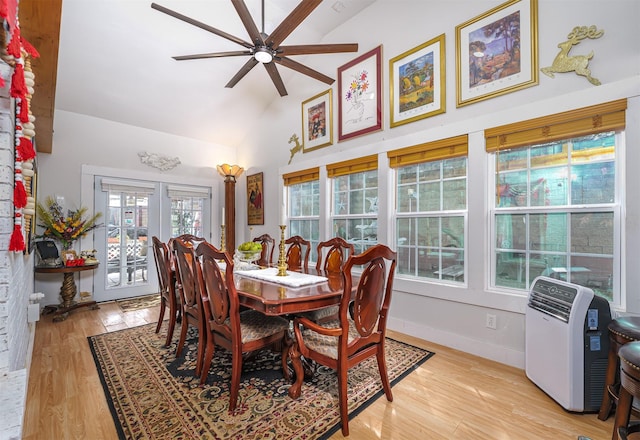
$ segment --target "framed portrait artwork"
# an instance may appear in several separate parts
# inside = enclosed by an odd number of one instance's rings
[[[248,206],[247,210],[248,216],[248,225],[264,225],[264,209],[263,186],[263,172],[247,176],[247,196]]]
[[[332,101],[332,88],[328,90],[308,99],[302,103],[302,122],[303,144],[303,153],[333,144],[333,124]]]
[[[537,0],[510,0],[456,27],[456,47],[457,107],[462,106],[529,87],[538,84],[537,10]]]
[[[382,45],[362,55],[348,63],[338,68],[338,118],[339,122],[338,135],[338,142],[382,129],[381,86],[381,59]]]
[[[445,46],[445,34],[441,35],[391,59],[389,63],[390,81],[390,126],[394,127],[445,112],[446,105]]]

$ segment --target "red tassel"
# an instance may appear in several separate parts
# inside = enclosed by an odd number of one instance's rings
[[[18,117],[19,118],[21,122],[25,123],[29,122],[29,115],[28,110],[29,112],[28,100],[24,99],[21,99],[20,106],[20,111]]]
[[[18,148],[21,159],[24,161],[35,158],[36,157],[36,153],[33,147],[33,143],[29,138],[22,136],[19,143]]]
[[[33,57],[36,58],[40,57],[39,53],[26,39],[21,36],[20,39],[22,43],[23,48],[27,53],[28,54]]]
[[[12,78],[11,88],[10,93],[11,93],[11,97],[24,99],[27,93],[24,75],[24,68],[21,63],[16,63],[16,64]]]
[[[14,193],[14,206],[18,209],[24,208],[27,203],[27,195],[26,190],[22,181],[18,180],[15,184]]]
[[[0,75],[0,88],[4,88],[6,84],[3,78]]]
[[[20,45],[20,29],[16,26],[13,30],[10,41],[7,46],[7,53],[15,58],[21,58]]]
[[[20,224],[15,224],[14,229],[12,235],[10,239],[9,247],[9,251],[25,251],[25,246],[24,239],[21,226]]]

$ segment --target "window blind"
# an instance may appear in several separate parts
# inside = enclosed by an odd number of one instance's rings
[[[327,173],[328,177],[331,178],[345,175],[374,170],[378,168],[378,155],[370,155],[363,157],[326,165]]]
[[[121,192],[134,192],[140,194],[153,194],[155,190],[155,184],[151,182],[147,182],[121,179],[107,178],[101,178],[101,185],[102,191]]]
[[[402,148],[387,152],[391,168],[395,168],[408,165],[457,157],[468,155],[468,135],[463,135]]]
[[[319,166],[314,168],[308,169],[285,174],[283,176],[284,186],[290,186],[296,184],[307,182],[319,179]]]
[[[202,198],[209,198],[209,188],[205,187],[184,186],[176,185],[167,185],[167,193],[169,198],[183,198],[187,197]]]

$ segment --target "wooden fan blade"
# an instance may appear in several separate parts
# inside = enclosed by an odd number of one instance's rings
[[[177,56],[172,57],[173,59],[178,61],[189,60],[202,59],[224,57],[230,57],[237,56],[252,55],[252,51],[230,51],[226,52],[221,52],[200,54]]]
[[[275,64],[273,62],[269,63],[265,63],[264,66],[272,80],[281,97],[288,94],[285,87],[281,77],[279,73]]]
[[[252,56],[247,62],[225,86],[225,87],[230,88],[234,87],[255,65],[259,63]]]
[[[358,52],[358,46],[357,42],[352,44],[320,44],[279,46],[277,52],[283,56],[311,54],[339,53],[346,52]]]
[[[286,67],[304,74],[330,85],[334,83],[335,80],[319,72],[299,63],[288,58],[282,57],[275,57],[274,61]]]
[[[254,45],[239,38],[220,30],[201,22],[164,7],[155,3],[151,3],[152,8],[178,19],[195,26],[219,36],[250,49],[254,48]]]
[[[244,1],[242,0],[231,0],[240,18],[248,33],[255,45],[263,45],[264,41],[262,36],[255,23]]]
[[[284,40],[323,0],[302,0],[300,4],[288,15],[268,37],[266,40],[266,45],[272,48],[276,49]]]

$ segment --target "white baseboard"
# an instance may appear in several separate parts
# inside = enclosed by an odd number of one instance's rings
[[[469,338],[461,335],[443,331],[438,329],[398,319],[389,318],[388,323],[388,328],[395,331],[458,350],[508,365],[518,368],[524,369],[525,365],[525,355],[524,351],[519,351],[478,340]]]

